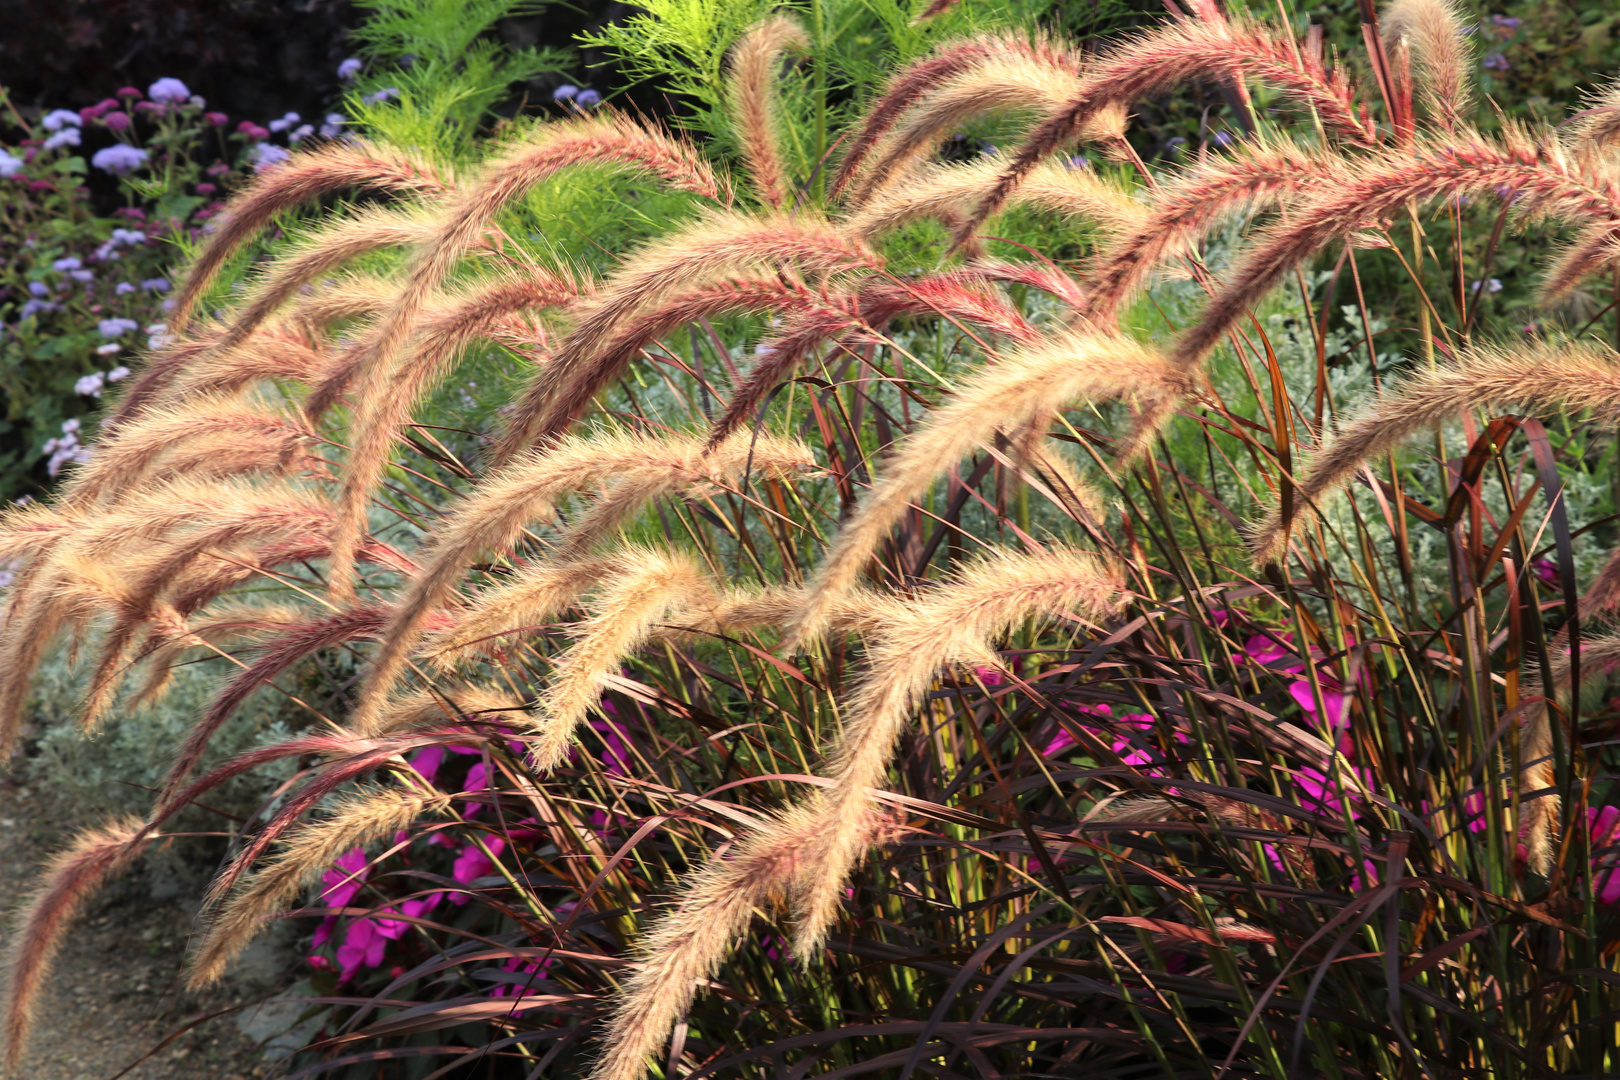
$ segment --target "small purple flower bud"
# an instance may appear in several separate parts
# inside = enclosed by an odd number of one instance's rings
[[[1488,70],[1505,71],[1511,69],[1511,64],[1500,51],[1488,54],[1482,61],[1482,66]]]
[[[82,261],[75,257],[70,256],[54,260],[52,265],[53,269],[59,272],[64,272],[79,269],[82,265]]]
[[[571,84],[563,84],[554,89],[552,96],[555,103],[563,103],[572,100],[579,95],[580,90],[578,86]]]
[[[122,132],[128,130],[131,125],[131,119],[125,112],[116,111],[108,114],[102,121],[106,127],[115,132]]]
[[[594,108],[600,105],[602,100],[600,92],[594,89],[584,89],[579,92],[574,100],[575,104],[582,109]]]
[[[289,151],[282,147],[265,142],[259,142],[250,149],[248,158],[254,166],[255,170],[261,172],[279,165],[290,159],[291,155]]]
[[[204,118],[205,122],[214,127],[219,128],[226,126],[229,121],[227,114],[215,111],[204,113]]]
[[[237,128],[237,133],[243,135],[252,140],[261,141],[269,137],[270,131],[250,121],[242,121]]]
[[[0,150],[0,178],[9,178],[17,174],[24,166],[24,160]]]
[[[148,95],[153,101],[181,103],[187,100],[191,95],[189,90],[181,80],[170,77],[157,79],[148,89]]]
[[[216,193],[218,187],[211,183],[203,182],[197,184],[195,189],[197,194],[203,196],[209,196]]]
[[[287,134],[289,143],[295,144],[314,134],[314,129],[312,125],[308,124],[304,124]]]
[[[140,282],[140,286],[144,291],[160,293],[168,291],[170,287],[170,283],[167,279],[160,277],[147,279]]]
[[[65,146],[77,146],[81,144],[82,136],[79,127],[66,127],[46,139],[42,146],[42,150],[49,151]]]
[[[127,282],[119,282],[115,288],[116,295],[125,295],[135,292],[137,287],[133,283]]]
[[[125,333],[137,330],[140,326],[135,320],[124,318],[101,319],[97,326],[102,338],[116,338]]]
[[[337,69],[337,77],[345,82],[354,80],[362,69],[363,63],[360,59],[351,57],[341,62]]]
[[[41,121],[41,125],[46,131],[56,132],[62,130],[65,125],[79,127],[82,121],[79,112],[62,109],[56,109],[46,114]]]
[[[48,295],[49,289],[43,282],[37,281],[29,282],[28,289],[31,294],[36,297],[43,297]]]
[[[140,90],[131,86],[126,86],[116,91],[116,96],[120,98],[140,98],[143,96]]]

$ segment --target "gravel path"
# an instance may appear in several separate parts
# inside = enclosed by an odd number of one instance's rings
[[[197,995],[184,992],[178,978],[197,900],[181,896],[161,896],[166,890],[137,874],[91,899],[78,922],[69,930],[38,1012],[29,1052],[15,1076],[22,1080],[243,1080],[266,1076],[270,1071],[258,1046],[238,1029],[235,1012],[199,1023],[178,1035],[140,1065],[133,1063],[209,1012],[263,1000],[287,980],[286,957],[267,948],[236,982]],[[60,844],[64,831],[39,794],[0,774],[0,943],[6,942],[13,912],[29,891],[41,860]]]

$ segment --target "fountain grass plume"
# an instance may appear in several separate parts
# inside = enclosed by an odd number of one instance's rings
[[[1194,326],[1179,336],[1172,360],[1185,370],[1194,370],[1236,322],[1288,274],[1329,243],[1415,205],[1457,195],[1510,197],[1516,211],[1527,218],[1544,217],[1584,224],[1596,220],[1620,221],[1620,181],[1586,157],[1569,154],[1551,135],[1509,125],[1495,139],[1469,131],[1442,140],[1422,141],[1410,151],[1396,151],[1355,162],[1350,176],[1310,200],[1296,203],[1286,218],[1269,228],[1248,248]]]
[[[186,984],[194,990],[218,981],[232,960],[257,936],[268,920],[280,913],[344,853],[405,828],[425,814],[448,808],[450,797],[435,791],[426,792],[372,787],[342,799],[324,821],[305,825],[295,832],[272,862],[252,874],[210,920],[206,932],[190,958]]]
[[[993,157],[966,164],[924,166],[913,170],[850,214],[845,224],[854,235],[869,239],[915,220],[930,219],[953,223],[974,206],[999,178],[1003,165]],[[1042,163],[1010,197],[1009,206],[1026,205],[1058,213],[1094,226],[1108,234],[1138,231],[1151,209],[1129,191],[1092,169]]]
[[[168,319],[171,333],[182,333],[189,324],[192,309],[233,253],[284,211],[336,192],[359,188],[420,195],[443,195],[453,190],[453,182],[441,170],[415,151],[358,140],[326,142],[316,149],[298,153],[281,166],[259,172],[247,186],[232,199],[214,222],[215,228],[176,291]]]
[[[3,1027],[4,1051],[0,1063],[9,1074],[20,1065],[37,1008],[63,935],[90,896],[106,881],[136,859],[155,836],[143,831],[141,821],[131,818],[80,832],[68,846],[54,856],[38,875],[38,884],[18,912],[4,964],[4,996],[0,1003],[0,1023]]]
[[[478,339],[495,339],[513,317],[549,309],[567,308],[587,290],[570,273],[536,269],[507,270],[440,293],[422,305],[419,319],[386,386],[391,404],[374,419],[379,438],[387,437],[389,448],[420,397],[448,373],[451,362]],[[302,408],[311,421],[325,415],[355,382],[385,321],[387,307],[399,298],[395,289],[382,298],[378,316],[356,343],[330,364],[306,397]]]
[[[403,594],[362,687],[351,721],[357,730],[368,731],[415,647],[421,622],[432,608],[444,603],[466,566],[479,551],[507,552],[530,522],[552,516],[556,501],[566,494],[639,473],[657,480],[647,491],[670,491],[705,482],[724,483],[748,470],[761,477],[783,476],[815,464],[809,449],[771,436],[739,436],[711,450],[701,440],[688,437],[655,438],[604,433],[588,437],[569,437],[490,474],[439,526],[427,542],[428,562]]]
[[[633,546],[623,551],[621,572],[598,580],[587,603],[588,618],[568,628],[574,642],[556,659],[531,725],[537,736],[529,746],[535,768],[548,772],[564,762],[576,731],[600,699],[603,676],[618,673],[624,659],[647,642],[661,623],[681,620],[686,611],[712,609],[719,603],[718,593],[707,571],[688,555]]]
[[[1551,875],[1561,807],[1561,797],[1547,789],[1555,787],[1557,773],[1548,707],[1548,699],[1567,709],[1572,691],[1570,655],[1566,646],[1550,650],[1549,661],[1553,682],[1551,692],[1542,687],[1540,675],[1533,667],[1527,674],[1521,697],[1535,700],[1526,701],[1526,714],[1519,723],[1523,735],[1518,753],[1521,765],[1517,791],[1521,795],[1519,833],[1526,850],[1526,862],[1539,873]],[[1581,639],[1579,644],[1583,676],[1620,669],[1620,636],[1609,635]]]
[[[1399,49],[1411,55],[1413,82],[1430,116],[1442,131],[1456,131],[1466,126],[1473,107],[1472,78],[1474,59],[1465,33],[1474,27],[1466,26],[1453,0],[1394,0],[1380,13],[1379,22],[1386,51],[1392,55]]]
[[[1080,137],[1088,124],[1102,111],[1158,94],[1192,79],[1215,77],[1237,82],[1254,77],[1312,110],[1328,131],[1352,144],[1367,147],[1377,143],[1376,129],[1355,100],[1355,91],[1339,69],[1327,72],[1319,57],[1299,48],[1290,37],[1237,19],[1209,22],[1180,18],[1120,46],[1088,67],[1077,95],[1031,132],[998,182],[959,229],[958,240],[966,240],[1042,160]]]
[[[761,204],[778,211],[787,203],[789,194],[781,158],[777,86],[782,76],[781,63],[784,53],[805,53],[810,47],[809,37],[795,19],[783,14],[775,14],[755,24],[734,44],[729,57],[729,77],[726,96],[729,118]]]
[[[191,774],[215,734],[227,723],[248,697],[320,649],[374,638],[386,623],[389,614],[381,607],[369,605],[314,618],[305,613],[301,619],[276,625],[249,617],[244,624],[256,634],[273,633],[272,638],[254,645],[252,659],[231,677],[209,702],[201,717],[188,731],[166,775],[159,797],[159,804],[171,801]]]
[[[1013,34],[986,34],[948,43],[893,75],[867,111],[856,134],[845,153],[829,187],[829,195],[836,200],[864,170],[870,154],[910,110],[939,86],[948,83],[973,67],[994,58],[1012,59],[1022,57],[1050,63],[1069,51],[1041,35],[1033,39]]]
[[[1198,163],[1169,184],[1157,187],[1141,210],[1138,227],[1116,238],[1097,254],[1087,280],[1087,296],[1080,315],[1103,327],[1114,321],[1118,310],[1165,260],[1192,249],[1219,224],[1237,214],[1283,203],[1294,196],[1346,181],[1350,172],[1339,156],[1276,139],[1258,139],[1247,143],[1230,155]],[[1016,190],[1020,193],[1039,177],[1039,168]]]
[[[417,246],[396,302],[386,311],[354,360],[355,410],[351,425],[349,461],[339,498],[328,587],[333,600],[344,601],[353,594],[352,569],[364,526],[365,508],[393,440],[397,405],[392,386],[397,355],[414,333],[423,310],[457,264],[507,204],[564,169],[586,165],[608,166],[660,179],[674,187],[710,199],[722,198],[726,190],[693,146],[623,117],[606,114],[544,125],[512,143],[485,165],[478,178],[446,202],[431,238]]]
[[[885,194],[891,187],[908,179],[951,133],[973,119],[986,115],[1034,112],[1041,121],[1067,104],[1082,87],[1078,60],[1072,57],[1050,57],[1046,63],[1022,57],[989,57],[948,82],[939,85],[912,110],[908,117],[879,143],[858,180],[851,185],[844,204],[856,211]],[[1082,138],[1105,142],[1124,137],[1124,109],[1100,110],[1085,126]]]
[[[812,580],[806,604],[790,628],[788,642],[798,646],[818,639],[825,630],[829,603],[852,587],[881,541],[912,501],[922,495],[937,476],[999,433],[1014,433],[1051,411],[1079,401],[1133,397],[1144,403],[1177,397],[1185,391],[1177,372],[1156,352],[1131,340],[1113,335],[1067,331],[1051,336],[1047,341],[1000,357],[994,366],[981,369],[958,386],[951,400],[935,409],[918,429],[895,446],[870,490],[840,530]]]
[[[605,1038],[605,1049],[589,1080],[641,1080],[646,1076],[649,1058],[666,1043],[672,1027],[686,1016],[698,988],[715,975],[757,913],[780,903],[789,884],[798,875],[800,858],[809,840],[805,813],[790,811],[767,823],[724,857],[714,859],[687,877],[687,884],[674,906],[641,937],[641,958],[622,986]]]
[[[1455,362],[1407,377],[1350,421],[1313,456],[1298,479],[1288,521],[1281,506],[1273,506],[1252,532],[1251,549],[1258,563],[1281,561],[1292,529],[1312,519],[1326,495],[1344,485],[1368,461],[1414,434],[1455,416],[1460,410],[1501,408],[1511,404],[1538,410],[1592,411],[1609,417],[1620,411],[1620,360],[1612,349],[1591,343],[1551,343],[1505,347],[1481,347],[1461,353]]]
[[[178,480],[178,451],[190,449],[193,442],[205,445],[206,456],[188,462],[193,468],[207,466],[221,468],[217,455],[252,450],[250,460],[259,461],[261,448],[271,449],[277,461],[289,458],[299,445],[314,438],[314,432],[298,420],[220,396],[196,397],[182,405],[154,409],[98,442],[93,458],[70,475],[57,500],[64,507],[90,506],[128,497],[152,474],[166,471],[171,481]]]
[[[712,210],[694,223],[640,249],[619,266],[593,300],[578,307],[576,328],[560,343],[550,363],[536,373],[525,390],[491,457],[498,465],[511,460],[527,448],[557,437],[582,414],[593,397],[618,373],[627,356],[611,346],[631,324],[678,293],[712,282],[717,277],[770,268],[815,277],[881,266],[878,256],[836,227],[809,214],[752,216]]]
[[[476,648],[489,654],[498,651],[498,639],[516,633],[538,631],[561,615],[588,588],[603,577],[624,570],[623,561],[612,554],[600,557],[535,562],[519,567],[514,575],[495,586],[474,595],[466,608],[452,615],[453,622],[443,629],[425,636],[419,652],[422,658],[437,669],[449,669],[466,651]]]
[[[1584,229],[1558,252],[1543,274],[1536,298],[1537,306],[1550,307],[1567,298],[1582,280],[1613,266],[1620,257],[1620,222],[1600,221]]]
[[[993,553],[969,564],[945,585],[919,599],[905,616],[894,621],[868,650],[864,676],[841,710],[846,720],[827,759],[834,786],[818,794],[810,804],[812,848],[804,854],[803,871],[794,883],[795,953],[808,957],[818,954],[839,909],[844,883],[861,858],[873,790],[883,787],[894,745],[942,667],[995,660],[994,641],[1031,617],[1056,616],[1101,621],[1117,611],[1123,599],[1118,571],[1092,555],[1061,549],[1032,554]]]
[[[1603,148],[1620,138],[1620,78],[1613,78],[1603,88],[1586,93],[1582,109],[1567,121],[1564,137],[1573,144]]]
[[[989,642],[1032,616],[1075,613],[1090,618],[1106,616],[1118,607],[1119,582],[1103,564],[1089,556],[1062,551],[1030,556],[999,554],[973,562],[949,583],[898,610],[890,609],[868,654],[866,671],[843,710],[848,717],[831,758],[834,787],[784,812],[693,876],[672,909],[643,936],[642,958],[622,991],[593,1080],[642,1080],[649,1055],[667,1040],[670,1029],[686,1015],[697,987],[717,971],[757,913],[789,902],[797,913],[795,952],[805,958],[816,954],[835,913],[847,879],[872,836],[871,790],[882,785],[895,740],[941,669],[963,661],[982,662],[995,657]]]
[[[749,374],[733,391],[721,416],[715,420],[708,439],[715,445],[745,425],[776,387],[792,376],[811,353],[827,340],[847,349],[857,344],[889,344],[885,329],[896,318],[937,316],[956,322],[965,322],[1004,336],[1018,344],[1034,344],[1040,333],[998,296],[983,287],[980,275],[958,271],[918,278],[870,277],[862,280],[857,288],[790,316],[781,334],[761,343]]]

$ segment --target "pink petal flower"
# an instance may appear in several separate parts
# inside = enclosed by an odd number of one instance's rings
[[[363,849],[355,848],[336,859],[332,868],[323,875],[323,884],[327,886],[321,894],[322,903],[332,907],[344,907],[349,905],[363,885],[366,874],[366,858]]]
[[[462,851],[454,863],[453,878],[459,883],[467,885],[491,873],[494,868],[489,858],[477,846],[468,844]],[[491,837],[484,841],[491,854],[498,857],[504,848],[506,842],[498,837]],[[469,898],[465,893],[457,893],[451,896],[451,901],[459,906],[465,905]]]
[[[435,745],[422,748],[414,753],[408,758],[408,762],[424,780],[432,782],[445,757],[446,749],[443,745]]]

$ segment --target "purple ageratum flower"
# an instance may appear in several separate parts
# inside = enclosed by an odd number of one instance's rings
[[[115,338],[139,328],[139,324],[131,319],[119,317],[101,320],[98,324],[98,330],[103,338]]]
[[[350,57],[341,62],[336,71],[338,78],[346,82],[354,80],[363,68],[363,62],[358,58]]]
[[[291,156],[290,152],[284,148],[270,143],[262,142],[253,145],[248,154],[248,159],[253,165],[256,171],[263,172],[282,164],[289,160]]]
[[[140,287],[145,291],[157,293],[166,292],[171,288],[170,283],[167,279],[160,277],[148,279],[140,281]]]
[[[184,83],[177,79],[170,77],[157,79],[148,89],[147,96],[154,101],[163,102],[182,103],[191,97],[191,93]]]
[[[324,117],[324,122],[319,129],[319,134],[325,138],[334,138],[338,136],[347,122],[347,118],[343,114],[335,113],[329,113]]]
[[[35,297],[44,297],[48,295],[49,289],[45,283],[38,281],[29,282],[28,288],[29,292]]]
[[[98,346],[95,351],[98,355],[105,356],[115,355],[122,350],[122,346],[115,342]]]
[[[592,89],[585,89],[580,91],[574,100],[575,105],[582,109],[590,109],[598,107],[602,102],[602,97],[599,91]]]
[[[1505,16],[1498,14],[1491,17],[1492,23],[1497,27],[1508,32],[1509,36],[1518,30],[1522,24],[1522,20],[1518,18]]]
[[[52,151],[65,146],[80,146],[82,137],[79,127],[66,127],[46,139],[42,146],[43,151]]]
[[[1486,55],[1481,62],[1484,68],[1495,71],[1506,71],[1511,68],[1511,64],[1501,52],[1497,51]]]
[[[0,150],[0,178],[10,178],[22,170],[25,164],[24,160]]]
[[[553,101],[559,104],[571,101],[579,95],[581,89],[575,84],[564,84],[555,88],[552,94]]]
[[[294,144],[298,143],[314,134],[315,130],[313,126],[309,124],[304,124],[288,133],[288,142]]]
[[[83,265],[78,258],[69,256],[52,261],[52,269],[61,272],[65,272],[79,269]]]
[[[78,112],[64,109],[56,109],[46,114],[41,121],[41,126],[46,130],[52,132],[61,131],[66,124],[76,128],[82,124],[82,118]]]
[[[298,112],[290,111],[280,118],[269,122],[268,127],[270,131],[275,132],[285,131],[302,120]]]
[[[381,104],[393,99],[399,98],[401,93],[399,89],[394,87],[389,87],[378,90],[372,94],[363,96],[361,100],[366,104]]]
[[[115,132],[123,132],[128,130],[131,125],[130,117],[125,113],[120,111],[108,114],[103,121],[106,127]]]
[[[121,176],[126,175],[145,165],[148,157],[147,150],[122,144],[117,144],[99,150],[92,156],[91,164],[100,169],[111,174]]]
[[[115,288],[115,293],[119,295],[126,295],[136,291],[137,286],[129,282],[119,282]]]
[[[88,283],[94,280],[95,276],[94,271],[87,269],[76,269],[68,272],[68,276],[73,279],[82,283]]]
[[[74,391],[78,394],[98,398],[102,397],[102,391],[105,380],[104,374],[99,372],[79,378],[76,382]]]

